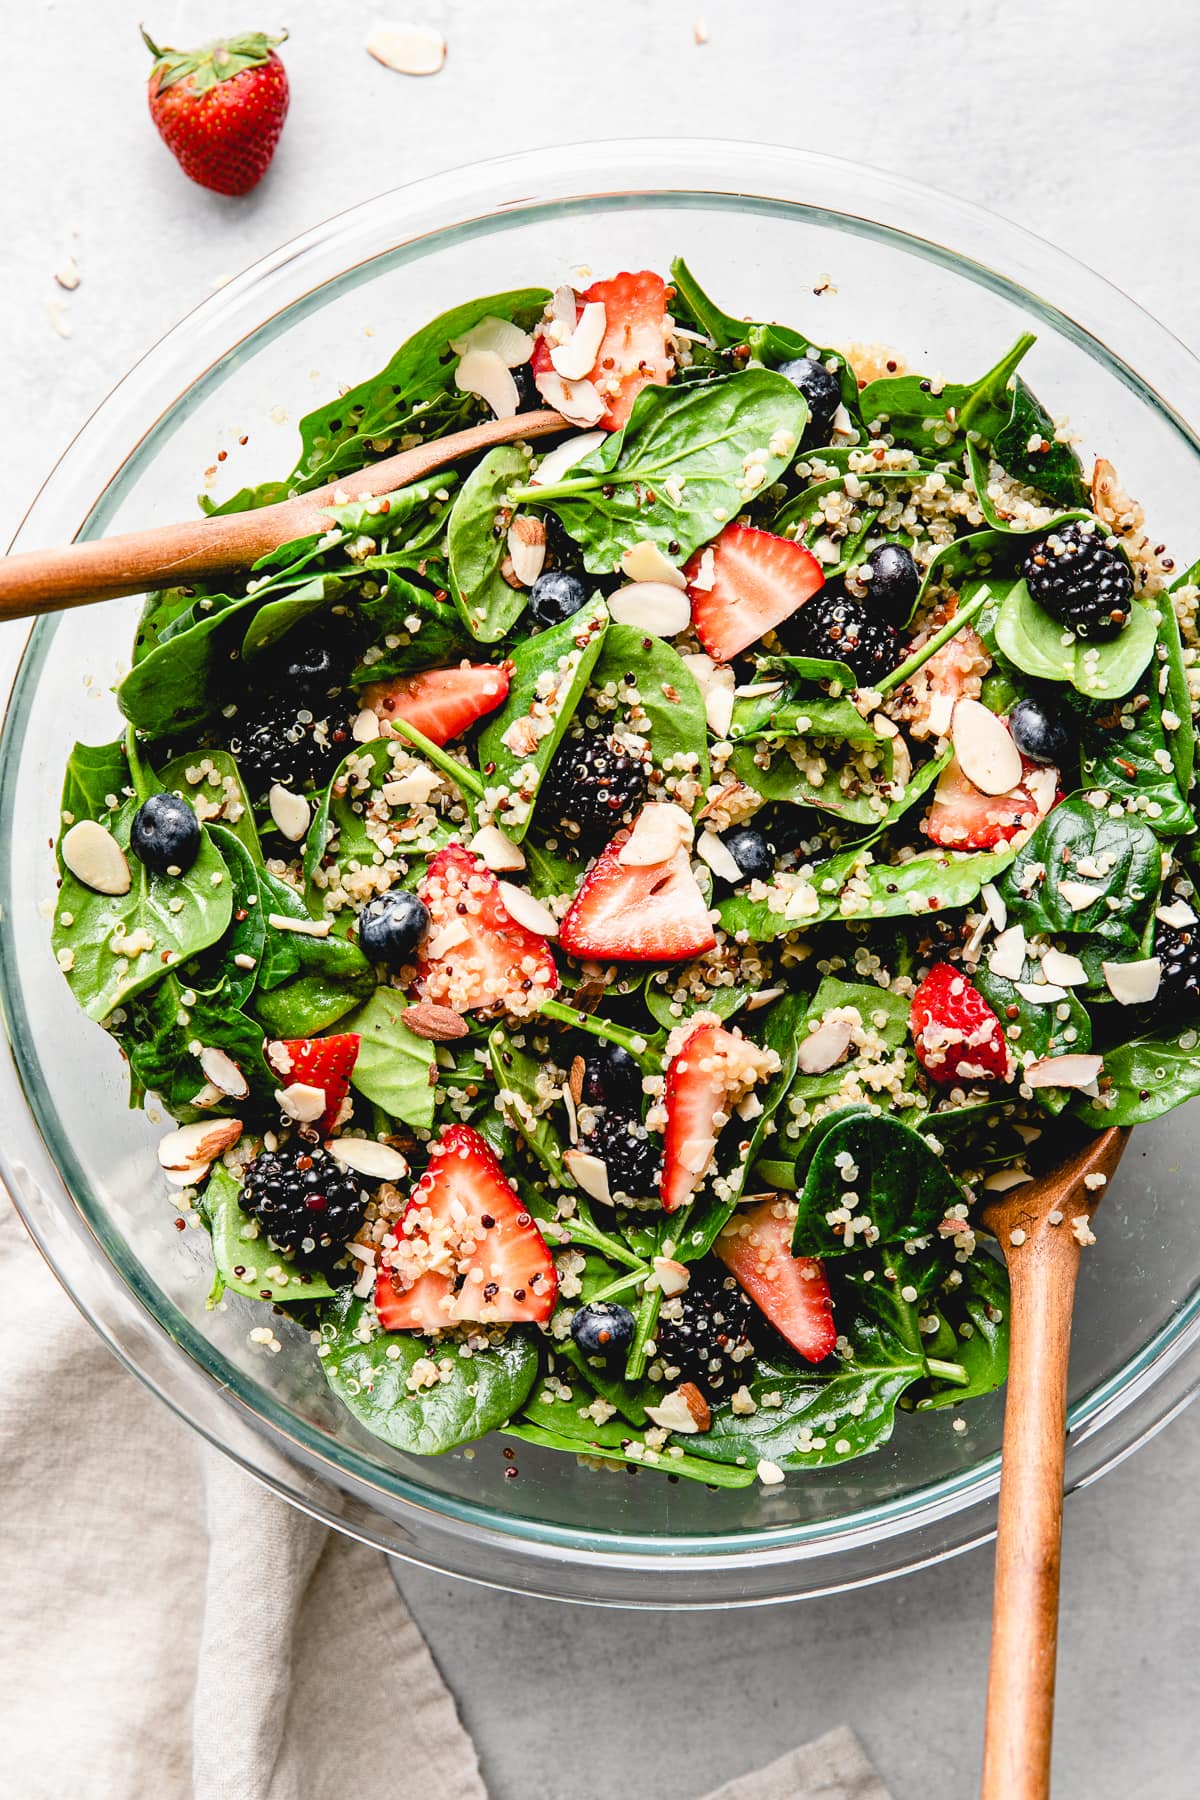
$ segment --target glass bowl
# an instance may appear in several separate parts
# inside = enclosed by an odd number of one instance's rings
[[[163,523],[189,514],[202,482],[219,495],[289,467],[299,415],[381,364],[407,332],[456,300],[531,282],[555,283],[577,268],[663,267],[680,252],[724,304],[755,317],[781,317],[829,344],[885,339],[930,371],[971,378],[1031,325],[1040,340],[1024,368],[1053,414],[1069,411],[1087,452],[1103,451],[1149,508],[1155,535],[1192,557],[1200,445],[1183,418],[1200,418],[1200,367],[1176,340],[1124,296],[1050,246],[959,201],[829,158],[763,147],[674,140],[539,151],[399,188],[287,245],[205,302],[143,359],[86,426],[44,486],[17,539],[21,548]],[[960,1433],[946,1413],[901,1419],[888,1447],[835,1473],[791,1476],[783,1487],[719,1492],[649,1474],[599,1473],[521,1445],[512,1481],[500,1438],[433,1460],[407,1458],[368,1436],[329,1394],[305,1336],[280,1322],[284,1353],[270,1357],[247,1336],[261,1313],[241,1300],[206,1313],[211,1259],[203,1232],[176,1233],[152,1147],[162,1128],[127,1107],[124,1067],[112,1042],[78,1013],[49,952],[46,903],[53,892],[52,832],[62,768],[73,740],[107,741],[118,726],[111,686],[129,647],[138,602],[130,600],[43,620],[34,627],[12,689],[0,763],[0,992],[13,1055],[0,1065],[0,1170],[46,1258],[110,1347],[193,1427],[295,1503],[386,1550],[459,1575],[544,1595],[624,1605],[719,1606],[818,1593],[894,1575],[978,1542],[992,1530],[1003,1396],[970,1404]],[[1126,1454],[1183,1404],[1198,1371],[1200,1228],[1188,1163],[1189,1117],[1139,1131],[1100,1216],[1098,1245],[1083,1258],[1072,1370],[1068,1485],[1081,1486]]]

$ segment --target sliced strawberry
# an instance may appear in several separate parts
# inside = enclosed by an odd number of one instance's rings
[[[708,654],[719,663],[727,662],[785,620],[825,584],[820,563],[804,545],[749,526],[729,524],[712,545],[696,552],[685,567],[694,627]]]
[[[463,1013],[481,1008],[503,1008],[521,1017],[535,1011],[542,998],[559,986],[556,965],[545,937],[516,922],[507,909],[499,882],[479,858],[460,846],[450,846],[432,857],[417,893],[431,914],[431,926],[422,942],[416,986],[422,998]]]
[[[665,1098],[667,1117],[660,1193],[665,1211],[674,1212],[691,1198],[709,1172],[717,1142],[735,1107],[751,1092],[756,1082],[779,1068],[778,1058],[738,1035],[712,1023],[702,1023],[690,1034],[667,1068]]]
[[[289,1040],[270,1040],[264,1046],[265,1057],[284,1089],[295,1086],[319,1089],[325,1093],[325,1106],[318,1120],[321,1136],[328,1136],[338,1123],[360,1047],[360,1036],[353,1032],[324,1037]]]
[[[423,671],[390,681],[368,684],[362,691],[362,706],[375,712],[386,732],[390,719],[400,717],[440,747],[455,738],[502,704],[508,694],[513,664],[508,661],[498,665],[474,665],[464,662],[457,666]]]
[[[636,273],[623,272],[608,280],[597,281],[584,291],[577,303],[577,319],[586,303],[604,304],[607,325],[593,366],[587,378],[596,388],[607,409],[597,424],[611,432],[625,424],[638,393],[649,383],[667,384],[675,366],[667,342],[666,318],[669,290],[660,276],[650,270]],[[553,372],[550,340],[539,335],[531,362],[534,378]]]
[[[932,1080],[944,1085],[1012,1079],[1012,1060],[999,1018],[983,996],[962,971],[947,963],[936,964],[914,993],[910,1011],[910,1027],[918,1060]]]
[[[1023,780],[1005,795],[986,795],[969,781],[954,756],[939,778],[924,830],[934,843],[953,850],[987,849],[1008,841],[1019,832],[1029,830],[1043,818],[1059,798],[1057,770],[1022,757]]]
[[[992,664],[987,648],[971,626],[966,625],[924,664],[896,694],[891,710],[896,718],[908,724],[911,735],[918,739],[938,738],[949,734],[954,705],[960,698],[978,699],[984,678]],[[908,647],[910,653],[922,648],[935,631],[954,617],[959,602],[955,595],[947,603],[938,607]]]
[[[560,926],[559,942],[571,955],[586,959],[613,959],[636,962],[675,962],[687,960],[714,947],[716,940],[705,899],[695,879],[686,848],[680,847],[668,861],[651,865],[622,865],[619,853],[631,834],[623,831],[612,840],[588,872]]]
[[[805,1359],[817,1364],[833,1352],[837,1335],[832,1310],[830,1290],[820,1259],[792,1256],[790,1245],[793,1228],[784,1203],[772,1197],[744,1213],[739,1213],[718,1237],[713,1250],[788,1343]]]
[[[552,1256],[537,1226],[481,1135],[463,1124],[445,1129],[396,1229],[396,1247],[384,1250],[375,1293],[375,1307],[384,1330],[436,1330],[463,1323],[545,1322],[552,1314],[557,1294],[557,1276]]]

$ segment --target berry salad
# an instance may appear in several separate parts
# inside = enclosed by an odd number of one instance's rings
[[[157,1150],[179,1217],[210,1234],[216,1306],[242,1305],[261,1354],[307,1355],[360,1425],[403,1452],[438,1454],[494,1431],[552,1450],[726,1486],[768,1483],[880,1450],[898,1418],[968,1404],[1006,1376],[1008,1285],[972,1203],[1020,1184],[1063,1133],[1150,1120],[1200,1091],[1200,952],[1192,802],[1199,568],[1178,571],[1104,459],[1086,474],[1070,431],[1026,385],[1027,335],[974,381],[915,373],[879,348],[817,346],[799,330],[723,313],[679,262],[671,268],[469,301],[417,332],[380,373],[305,419],[293,473],[207,509],[236,512],[336,482],[325,531],[277,550],[225,591],[180,587],[148,597],[118,697],[128,728],[118,742],[75,748],[63,787],[54,952],[79,1004],[121,1047],[133,1095],[173,1119]],[[507,445],[380,498],[355,479],[388,452],[497,416],[550,407],[566,421],[560,434]]]

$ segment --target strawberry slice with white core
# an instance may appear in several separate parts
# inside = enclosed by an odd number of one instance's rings
[[[1017,833],[1031,830],[1052,808],[1060,796],[1058,771],[1022,756],[1022,780],[1007,793],[998,796],[985,794],[968,779],[955,755],[943,771],[935,787],[931,811],[923,828],[933,843],[954,850],[988,849],[1010,841]]]
[[[680,844],[666,861],[652,864],[622,864],[621,851],[632,835],[622,831],[612,840],[588,872],[560,926],[559,943],[569,954],[582,959],[612,959],[634,962],[680,962],[714,948],[716,940],[705,899],[695,879],[686,846]]]
[[[693,1196],[710,1170],[718,1140],[736,1108],[749,1098],[756,1083],[779,1069],[778,1055],[761,1049],[753,1043],[711,1021],[711,1016],[692,1029],[671,1059],[666,1074],[665,1102],[667,1115],[660,1196],[665,1210],[673,1213]]]
[[[597,423],[607,431],[617,430],[627,421],[638,393],[649,384],[667,384],[675,368],[667,339],[667,309],[670,290],[659,275],[651,271],[623,272],[607,280],[596,281],[577,298],[577,325],[587,306],[603,306],[606,326],[591,368],[582,378],[593,385],[606,409]],[[531,362],[535,380],[555,373],[551,356],[553,337],[539,334]]]
[[[685,567],[694,628],[707,653],[718,663],[726,663],[784,621],[825,585],[821,565],[804,545],[749,526],[734,524],[727,526],[714,543],[695,553]]]
[[[422,942],[415,986],[421,998],[463,1013],[483,1008],[501,1008],[516,1016],[528,1016],[559,985],[555,961],[545,937],[517,922],[508,911],[499,881],[480,859],[460,846],[450,846],[433,856],[417,892],[430,913],[431,925]]]
[[[390,681],[368,684],[362,691],[363,706],[376,713],[385,736],[391,721],[399,717],[440,747],[456,738],[503,703],[509,690],[513,664],[507,661],[498,665],[473,665],[465,662],[457,666],[429,670]]]
[[[439,1330],[457,1324],[542,1323],[550,1317],[557,1297],[557,1276],[552,1256],[534,1220],[481,1136],[466,1125],[453,1125],[444,1131],[396,1229],[394,1246],[384,1245],[375,1293],[376,1310],[384,1330]]]
[[[309,1122],[317,1123],[322,1137],[328,1136],[339,1122],[361,1042],[359,1034],[345,1033],[325,1037],[294,1040],[270,1040],[264,1046],[265,1059],[279,1080],[281,1091],[286,1095],[289,1089],[314,1090],[324,1093],[324,1106],[317,1119]]]
[[[804,1358],[813,1364],[824,1360],[835,1349],[836,1335],[829,1285],[820,1259],[792,1256],[790,1245],[793,1229],[786,1201],[771,1197],[746,1212],[739,1213],[722,1232],[713,1247],[716,1254],[787,1342]]]

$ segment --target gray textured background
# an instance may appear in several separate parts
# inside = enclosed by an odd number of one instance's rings
[[[759,137],[869,160],[984,202],[1059,242],[1125,287],[1193,345],[1200,344],[1200,157],[1194,86],[1199,28],[1193,0],[1129,7],[1124,0],[972,0],[953,8],[923,0],[867,0],[823,13],[790,0],[615,0],[557,8],[522,0],[396,0],[392,7],[294,0],[278,16],[289,25],[293,108],[272,172],[254,196],[229,203],[187,184],[152,133],[141,96],[147,60],[135,33],[140,15],[160,41],[186,43],[226,28],[277,23],[252,0],[237,5],[0,0],[7,56],[0,161],[5,178],[0,325],[5,420],[0,541],[6,541],[51,460],[127,365],[219,280],[306,226],[386,186],[482,156],[570,138],[644,133]],[[587,1612],[485,1592],[410,1570],[400,1580],[458,1697],[496,1800],[556,1800],[617,1792],[641,1800],[683,1800],[843,1720],[857,1727],[900,1800],[955,1800],[972,1792],[977,1765],[990,1591],[990,1556],[981,1552],[895,1584],[836,1599],[728,1616],[664,1617]],[[1200,1527],[1200,1412],[1194,1409],[1139,1455],[1070,1504],[1066,1533],[1056,1792],[1061,1800],[1180,1800],[1197,1792],[1200,1740],[1195,1539]],[[373,22],[417,17],[443,29],[451,56],[438,78],[412,82],[377,67],[361,49]],[[52,274],[69,252],[77,256],[83,285],[65,301],[69,340],[51,327]],[[0,664],[15,647],[12,629],[0,629]],[[697,48],[691,27],[703,18],[710,41]]]

